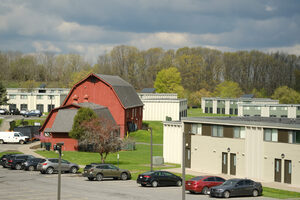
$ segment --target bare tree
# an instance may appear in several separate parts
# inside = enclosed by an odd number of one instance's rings
[[[94,151],[99,153],[101,158],[101,162],[104,163],[106,158],[109,153],[114,153],[121,149],[122,141],[119,136],[119,126],[118,126],[112,121],[108,119],[99,117],[101,118],[96,118],[89,121],[85,121],[82,125],[85,131],[85,135],[83,138],[80,142],[80,144],[87,145],[92,145]]]

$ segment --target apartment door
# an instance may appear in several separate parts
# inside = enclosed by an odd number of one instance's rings
[[[291,184],[291,180],[292,168],[292,164],[291,160],[284,160],[284,183],[286,183]]]
[[[185,157],[185,166],[186,168],[190,168],[191,166],[191,149],[188,147],[186,147],[186,149],[185,154],[186,152]]]
[[[236,175],[236,154],[234,153],[230,153],[230,174],[232,175]]]
[[[222,152],[222,172],[223,174],[227,174],[228,172],[228,153]]]
[[[274,168],[275,170],[274,175],[275,173],[274,180],[276,182],[281,182],[281,159],[275,159],[275,163],[273,164],[275,164]]]

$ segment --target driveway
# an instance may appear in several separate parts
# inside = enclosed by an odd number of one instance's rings
[[[89,181],[80,175],[67,174],[63,174],[62,177],[61,199],[68,200],[90,200],[99,199],[122,200],[154,200],[152,199],[161,200],[171,199],[174,200],[181,200],[181,188],[177,187],[160,187],[156,188],[148,187],[142,187],[136,184],[135,180],[123,181],[117,181],[108,179],[101,182],[95,181]],[[32,172],[12,170],[3,168],[0,168],[0,199],[11,200],[19,199],[26,200],[50,200],[57,199],[57,174],[49,175],[43,175],[38,172]],[[186,192],[186,200],[214,199],[204,195],[192,195]],[[255,199],[250,197],[244,198],[234,198],[235,200],[242,199]],[[271,199],[269,198],[259,197],[258,199]]]

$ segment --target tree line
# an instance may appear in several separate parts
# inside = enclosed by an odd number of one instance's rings
[[[134,88],[138,91],[144,88],[152,88],[156,79],[157,74],[162,70],[175,67],[180,73],[181,79],[181,85],[184,89],[184,95],[189,96],[204,89],[209,92],[213,92],[217,85],[225,81],[236,82],[244,93],[258,92],[269,98],[276,89],[282,86],[286,86],[296,91],[300,92],[300,57],[283,53],[266,53],[254,50],[250,51],[224,52],[207,48],[197,47],[192,48],[186,47],[175,50],[165,50],[161,48],[153,48],[145,50],[139,50],[137,47],[121,45],[113,48],[110,52],[99,56],[96,64],[92,65],[86,61],[82,56],[74,54],[57,55],[50,53],[42,53],[29,55],[18,52],[0,52],[0,79],[6,87],[38,87],[40,83],[46,83],[48,87],[70,87],[87,74],[91,72],[104,74],[117,75],[132,84]]]

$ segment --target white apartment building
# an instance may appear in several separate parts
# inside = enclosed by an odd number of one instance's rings
[[[8,104],[7,106],[1,106],[9,109],[16,108],[20,110],[35,110],[35,109],[39,110],[43,113],[44,112],[50,112],[52,109],[60,106],[66,97],[70,89],[62,88],[34,88],[29,90],[24,88],[6,88],[7,92]]]
[[[165,161],[181,164],[182,160],[182,139],[184,134],[186,143],[185,146],[185,164],[190,170],[213,174],[224,174],[238,178],[250,178],[258,181],[271,182],[277,182],[293,186],[300,187],[300,119],[276,118],[248,117],[194,117],[192,118],[183,118],[181,122],[164,122],[164,134],[163,153]]]

